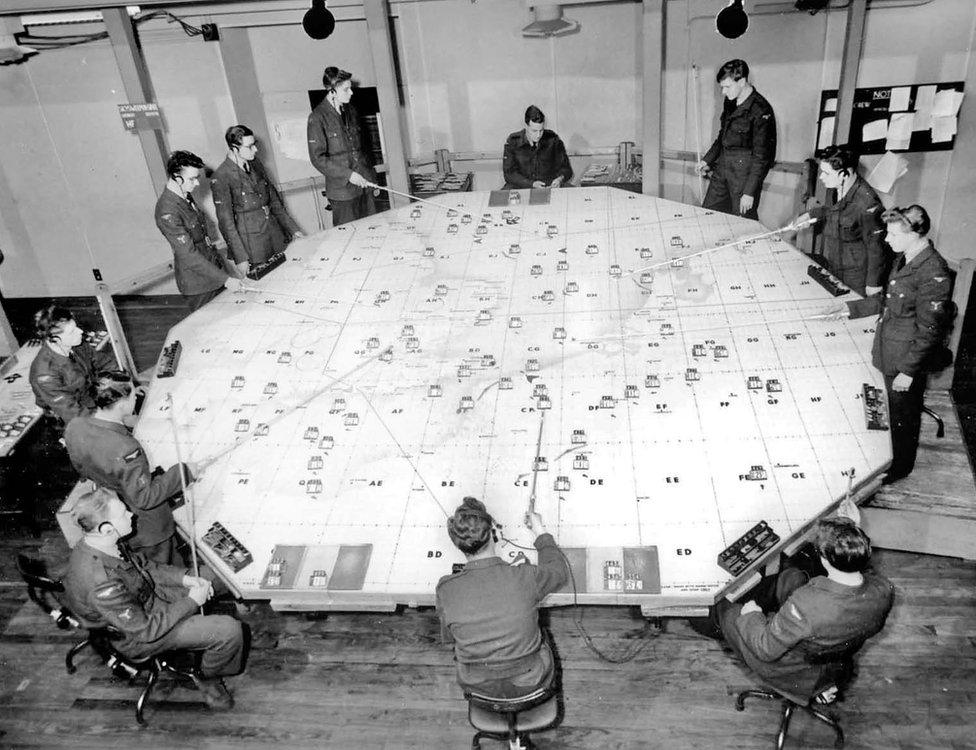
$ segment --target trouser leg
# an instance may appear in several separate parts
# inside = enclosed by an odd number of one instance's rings
[[[715,166],[708,181],[708,185],[702,205],[705,209],[727,213],[733,213],[730,193],[728,184],[725,177],[724,172],[719,166]]]
[[[914,467],[918,447],[922,407],[927,376],[920,374],[914,378],[911,387],[906,391],[895,391],[892,387],[894,377],[885,375],[885,382],[889,403],[889,413],[893,459],[888,474],[889,482],[909,475]]]
[[[231,617],[224,615],[204,615],[196,614],[182,621],[175,626],[157,642],[151,653],[156,654],[166,651],[177,650],[201,651],[201,673],[206,678],[236,675],[243,670],[245,658],[245,632],[242,623]]]

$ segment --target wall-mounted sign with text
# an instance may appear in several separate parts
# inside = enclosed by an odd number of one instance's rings
[[[137,103],[135,104],[122,104],[118,105],[124,128],[128,131],[153,130],[164,130],[161,114],[157,103]]]

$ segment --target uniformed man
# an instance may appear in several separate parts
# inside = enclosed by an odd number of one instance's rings
[[[505,143],[503,157],[504,189],[527,188],[556,188],[568,183],[572,177],[573,171],[564,144],[557,134],[545,128],[545,114],[537,107],[531,104],[524,113],[524,128],[509,135]]]
[[[819,179],[826,188],[836,190],[836,202],[832,205],[812,208],[797,218],[798,223],[813,219],[822,223],[823,249],[822,253],[824,266],[845,284],[862,296],[871,296],[881,291],[886,269],[888,251],[884,243],[885,225],[881,218],[884,208],[874,189],[856,173],[858,157],[850,148],[829,146],[819,158]]]
[[[30,367],[29,379],[38,406],[59,419],[63,426],[76,416],[91,413],[94,409],[94,402],[89,391],[101,371],[117,370],[119,366],[107,337],[103,337],[97,346],[84,342],[84,332],[77,324],[71,312],[52,303],[38,311],[34,317],[35,336],[41,343],[41,348]]]
[[[351,73],[331,66],[324,69],[323,85],[327,92],[325,99],[310,113],[307,124],[308,151],[311,164],[326,177],[326,195],[331,205],[334,227],[375,213],[374,194],[375,173],[362,151],[361,137],[356,109],[349,103],[353,95]]]
[[[171,502],[180,498],[182,487],[178,463],[164,472],[152,472],[145,451],[123,422],[135,406],[136,392],[128,374],[110,371],[102,375],[91,391],[95,408],[94,414],[77,416],[68,423],[64,437],[71,462],[81,476],[116,492],[136,518],[135,532],[128,542],[130,548],[156,563],[167,564],[182,562],[179,558]],[[185,464],[187,483],[194,479]]]
[[[889,401],[889,416],[893,455],[892,465],[882,481],[890,483],[905,477],[914,469],[927,372],[944,368],[950,356],[944,342],[953,314],[951,298],[952,279],[949,267],[927,236],[931,226],[927,211],[917,204],[905,208],[893,208],[881,215],[886,227],[886,241],[895,254],[895,260],[885,293],[833,307],[827,311],[841,317],[857,318],[879,314],[872,350],[872,363],[883,374]]]
[[[569,576],[560,551],[537,513],[526,514],[526,525],[537,535],[534,544],[539,553],[538,566],[530,564],[511,566],[496,555],[495,522],[480,501],[467,496],[448,520],[448,533],[454,545],[464,553],[467,561],[462,572],[441,578],[436,588],[436,600],[445,639],[454,642],[458,681],[464,690],[495,697],[514,698],[522,697],[550,684],[554,674],[553,655],[538,626],[538,606],[545,597],[565,584]]]
[[[191,310],[195,311],[218,295],[225,287],[234,291],[244,291],[248,288],[240,279],[244,276],[235,268],[229,273],[223,258],[213,245],[206,231],[205,218],[193,199],[192,192],[200,183],[199,177],[204,165],[199,157],[188,151],[173,151],[167,162],[168,181],[155,206],[155,223],[170,245],[174,254],[174,271],[177,286]]]
[[[774,591],[772,611],[766,612],[753,599],[739,604],[723,600],[717,607],[718,620],[726,641],[764,683],[801,705],[821,695],[820,702],[832,702],[839,688],[849,678],[850,658],[867,640],[882,629],[893,602],[893,586],[887,579],[869,569],[871,553],[870,539],[850,518],[834,517],[818,522],[815,549],[826,575],[811,577],[797,568],[787,567],[779,576],[761,584]]]
[[[705,208],[756,219],[764,178],[774,163],[776,147],[776,127],[774,113],[768,101],[753,88],[748,79],[750,69],[745,61],[737,59],[726,62],[719,70],[716,79],[725,98],[719,135],[697,166],[698,173],[708,178],[709,184],[702,204]]]
[[[199,670],[192,678],[212,709],[224,711],[233,707],[233,700],[221,678],[241,673],[244,667],[246,631],[239,621],[224,615],[203,615],[196,612],[213,594],[210,580],[189,575],[187,569],[153,563],[138,553],[129,553],[125,545],[120,543],[132,530],[132,514],[112,491],[100,487],[78,499],[71,516],[85,534],[72,551],[64,584],[67,604],[88,628],[112,626],[123,636],[112,644],[122,654],[138,661],[169,650],[202,651]]]
[[[278,192],[269,180],[260,161],[256,159],[257,145],[253,132],[245,125],[234,125],[226,131],[225,138],[229,151],[225,160],[214,172],[211,179],[211,189],[220,231],[226,242],[231,256],[240,273],[246,274],[251,266],[266,262],[272,255],[282,252],[291,239],[303,236],[298,226],[285,209]]]

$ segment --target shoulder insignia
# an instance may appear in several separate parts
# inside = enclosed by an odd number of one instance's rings
[[[53,381],[54,377],[50,375],[42,375],[37,378],[38,382],[45,383]]]
[[[62,394],[54,397],[50,400],[53,402],[57,402],[62,400],[66,397]]]
[[[118,584],[109,584],[98,588],[96,592],[96,598],[101,599],[111,599],[123,588]]]
[[[880,207],[876,206],[872,206],[867,209],[868,212],[873,213],[878,211]]]
[[[933,310],[938,310],[942,308],[943,302],[941,301],[931,301],[931,303]]]
[[[118,613],[118,618],[123,621],[127,622],[131,620],[133,616],[132,607],[128,607]]]
[[[141,448],[137,448],[130,453],[123,456],[122,460],[127,463],[134,461],[140,457],[141,453]]]
[[[797,620],[801,620],[803,619],[802,615],[799,610],[793,602],[789,602],[789,614]]]
[[[172,220],[173,216],[172,214],[167,213],[161,215],[161,219],[169,221],[170,220]]]
[[[762,119],[769,119],[772,115],[771,113],[769,114],[762,115]]]
[[[947,277],[945,277],[935,276],[934,278],[933,276],[933,281],[938,282],[936,283],[941,283],[946,280]]]

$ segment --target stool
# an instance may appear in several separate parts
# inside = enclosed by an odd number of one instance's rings
[[[472,750],[481,750],[480,739],[486,738],[509,742],[509,750],[516,750],[532,747],[528,732],[552,729],[562,722],[563,714],[562,694],[555,678],[550,685],[541,688],[526,696],[510,699],[492,697],[470,692],[464,694],[469,706],[469,722],[477,731],[472,740]]]
[[[87,638],[71,648],[66,657],[66,668],[69,674],[77,672],[73,662],[75,656],[87,647],[91,647],[110,668],[116,676],[133,684],[141,673],[148,672],[147,681],[136,701],[135,710],[136,720],[139,725],[145,725],[144,708],[162,673],[166,672],[193,682],[195,671],[193,666],[188,667],[177,664],[181,660],[186,661],[192,652],[178,651],[168,652],[138,660],[121,654],[111,642],[122,638],[123,634],[112,626],[89,629]]]
[[[796,709],[801,709],[816,719],[826,724],[832,728],[835,734],[834,748],[843,748],[845,740],[843,731],[837,720],[815,706],[813,698],[805,704],[796,702],[775,690],[762,688],[751,688],[737,693],[735,705],[737,711],[743,711],[745,707],[744,702],[747,697],[755,697],[770,700],[780,700],[782,704],[780,723],[776,743],[777,750],[783,750],[791,718]]]
[[[123,637],[121,632],[110,626],[87,629],[86,637],[70,649],[65,658],[66,671],[70,674],[75,674],[74,658],[83,650],[90,647],[112,670],[116,676],[127,679],[131,685],[140,673],[148,672],[147,682],[136,702],[136,720],[141,725],[145,725],[144,708],[162,672],[168,672],[193,681],[193,670],[177,667],[177,662],[188,657],[192,652],[170,652],[140,660],[134,660],[118,652],[112,642]],[[52,618],[60,629],[84,629],[83,623],[58,601],[57,595],[64,593],[63,583],[51,576],[44,562],[18,553],[17,562],[18,569],[27,586],[30,599]]]

